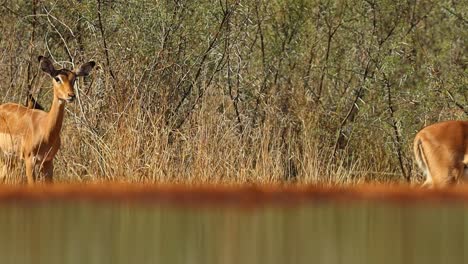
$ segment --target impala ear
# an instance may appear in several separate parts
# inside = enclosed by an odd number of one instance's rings
[[[85,63],[81,65],[78,69],[75,70],[75,74],[78,76],[85,76],[89,75],[89,74],[96,64],[94,61],[90,61],[90,62]]]
[[[47,73],[51,76],[54,77],[57,75],[58,71],[54,68],[53,64],[48,58],[41,56],[39,56],[38,59],[40,64],[41,70]]]

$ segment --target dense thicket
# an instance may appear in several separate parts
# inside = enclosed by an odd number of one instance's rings
[[[405,1],[348,0],[198,1],[105,0],[87,1],[7,1],[0,2],[0,100],[24,103],[27,93],[32,93],[45,107],[51,103],[51,81],[38,68],[37,55],[47,55],[64,67],[71,67],[92,59],[98,62],[99,68],[93,75],[77,85],[79,101],[67,107],[68,115],[63,131],[62,149],[57,157],[56,172],[64,181],[110,179],[129,181],[157,181],[266,182],[295,179],[300,182],[352,182],[364,180],[405,180],[417,175],[412,163],[411,144],[416,131],[425,125],[444,119],[466,119],[468,111],[467,66],[467,5],[462,1],[451,0]]]

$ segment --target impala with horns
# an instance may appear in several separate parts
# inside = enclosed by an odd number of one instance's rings
[[[71,102],[75,99],[74,84],[76,77],[87,76],[95,65],[95,62],[91,61],[84,64],[74,70],[60,69],[56,69],[48,58],[39,55],[40,68],[52,78],[53,88],[53,101],[49,112],[30,108],[18,104],[10,103],[0,105],[0,148],[6,158],[16,157],[24,160],[28,185],[36,182],[35,171],[36,164],[39,170],[46,182],[52,182],[53,178],[53,160],[61,145],[60,134],[62,126],[64,115],[65,102]],[[8,170],[4,164],[3,174]]]
[[[414,142],[414,152],[417,163],[427,178],[422,186],[433,187],[442,187],[454,184],[459,182],[468,181],[468,121],[447,121],[434,124],[426,127],[419,131],[416,136]]]

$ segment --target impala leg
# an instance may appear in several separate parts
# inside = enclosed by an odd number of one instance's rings
[[[463,170],[463,180],[466,182],[464,183],[468,183],[468,163],[464,163]]]
[[[7,179],[8,172],[8,168],[7,164],[5,164],[3,160],[0,160],[0,178],[4,183]]]
[[[434,184],[438,187],[446,187],[451,186],[457,183],[458,181],[458,169],[451,165],[447,166],[448,165],[439,165],[441,166],[437,166],[434,170]]]
[[[46,161],[42,163],[40,170],[42,176],[44,177],[45,183],[53,183],[53,162],[52,160],[50,161]]]
[[[12,176],[16,175],[14,170],[16,168],[17,162],[18,161],[16,157],[10,156],[5,155],[3,158],[0,158],[0,180],[4,182],[5,183],[10,182],[15,179]]]
[[[431,178],[429,177],[427,177],[425,181],[422,185],[423,188],[433,188],[433,183]]]
[[[34,183],[36,179],[35,178],[34,171],[35,163],[32,157],[29,157],[25,159],[26,171],[27,181],[29,185],[35,184]]]
[[[456,178],[457,183],[461,183],[462,184],[466,183],[465,172],[465,165],[463,162],[459,162],[452,170],[452,175],[453,173],[455,180]]]

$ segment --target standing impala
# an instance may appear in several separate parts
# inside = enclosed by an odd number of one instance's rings
[[[441,187],[457,183],[464,180],[468,181],[468,121],[447,121],[434,124],[426,127],[419,131],[414,140],[414,152],[417,163],[427,178],[422,186],[435,187]]]
[[[65,69],[55,69],[51,61],[47,58],[40,56],[38,57],[41,69],[52,77],[54,95],[52,104],[49,112],[45,112],[41,110],[29,108],[18,104],[10,103],[0,105],[0,148],[6,157],[16,157],[24,159],[28,184],[32,184],[36,181],[35,172],[35,164],[39,165],[39,171],[45,178],[45,182],[52,182],[53,178],[53,159],[60,147],[60,133],[62,126],[64,115],[65,102],[71,102],[75,99],[75,95],[73,87],[76,77],[88,75],[95,65],[95,62],[91,61],[82,65],[77,69],[72,71]],[[6,173],[6,165],[4,165],[3,173]]]

